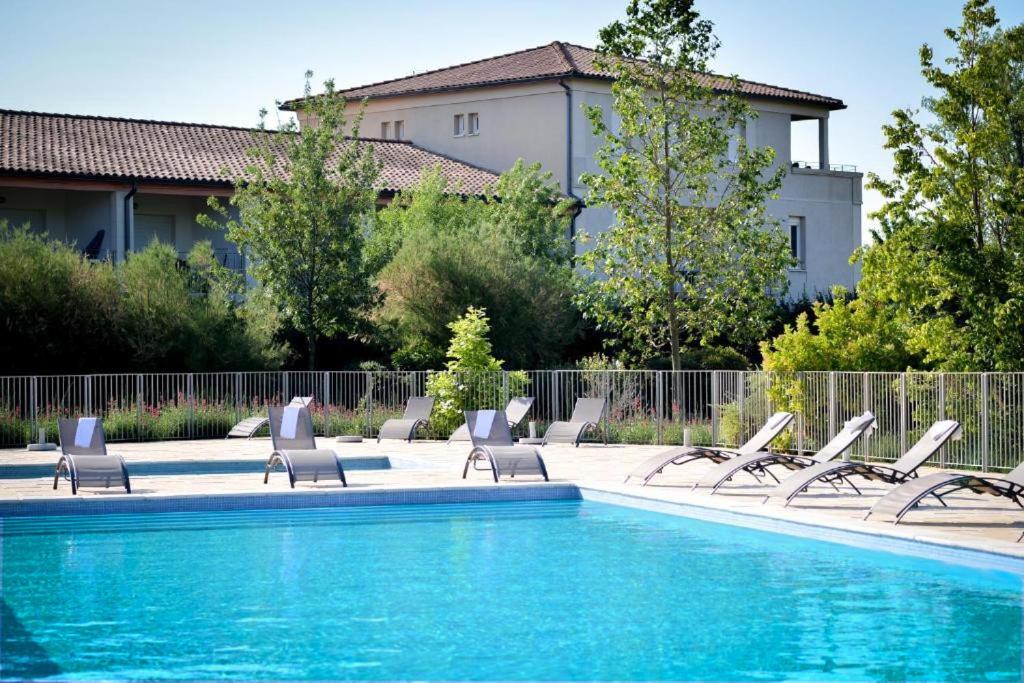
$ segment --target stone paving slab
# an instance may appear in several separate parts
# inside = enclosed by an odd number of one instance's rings
[[[828,485],[815,486],[786,509],[775,503],[762,503],[768,490],[753,479],[738,479],[715,495],[690,490],[711,464],[704,462],[669,468],[645,487],[623,483],[627,474],[648,457],[665,449],[661,446],[643,446],[584,444],[580,448],[558,445],[542,448],[552,481],[651,499],[726,510],[812,524],[986,550],[1024,557],[1024,543],[1015,543],[1024,527],[1024,512],[1008,500],[965,493],[949,496],[949,508],[932,505],[911,512],[898,527],[887,521],[861,520],[865,512],[891,487],[874,482],[858,483],[864,495],[835,491]],[[351,490],[398,489],[473,486],[512,486],[539,481],[535,476],[493,484],[489,472],[472,471],[464,481],[461,476],[469,444],[431,441],[340,444],[331,439],[318,439],[318,446],[334,448],[341,456],[389,456],[392,469],[350,471],[347,475]],[[124,456],[130,472],[133,462],[176,462],[249,459],[264,463],[272,450],[269,438],[110,444],[110,452]],[[261,473],[133,476],[133,491],[147,495],[178,495],[223,492],[253,493],[290,490],[284,473],[273,473],[269,485],[263,485]],[[72,495],[66,481],[54,492],[52,477],[26,479],[0,479],[0,500],[50,499]],[[21,463],[56,464],[58,453],[0,449],[0,465]],[[296,490],[308,491],[312,488],[343,492],[340,484],[299,483]],[[125,495],[106,490],[83,489],[81,498]]]

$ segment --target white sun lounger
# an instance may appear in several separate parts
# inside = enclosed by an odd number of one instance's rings
[[[693,488],[710,488],[713,494],[740,472],[745,472],[753,476],[759,483],[763,483],[760,475],[770,476],[777,484],[780,480],[768,469],[773,466],[779,466],[792,470],[804,469],[819,463],[834,460],[854,445],[856,441],[869,432],[875,421],[874,415],[869,411],[846,422],[838,434],[813,456],[809,456],[778,453],[757,453],[735,457],[725,461],[710,470]]]
[[[794,419],[794,415],[789,412],[778,412],[771,416],[754,436],[736,449],[698,446],[685,446],[673,448],[662,452],[643,462],[626,477],[625,484],[634,478],[642,479],[641,485],[647,485],[654,476],[660,473],[669,465],[683,465],[697,460],[706,459],[719,463],[738,456],[748,455],[767,450],[771,444]]]
[[[766,499],[782,502],[788,506],[797,496],[806,491],[815,481],[834,485],[838,482],[846,483],[859,495],[860,491],[850,478],[855,477],[892,484],[899,484],[915,477],[918,469],[941,449],[951,438],[955,438],[961,431],[960,423],[954,420],[937,421],[898,461],[888,465],[853,461],[837,461],[821,462],[791,475],[772,491]]]

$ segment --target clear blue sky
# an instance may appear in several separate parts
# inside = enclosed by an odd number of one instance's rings
[[[4,39],[0,43],[0,108],[94,114],[241,125],[255,125],[258,109],[301,93],[304,71],[311,68],[318,79],[334,77],[339,86],[367,83],[561,40],[594,46],[598,29],[623,14],[625,0],[520,0],[504,3],[446,0],[361,3],[296,0],[138,2],[112,1],[3,0]],[[715,67],[719,72],[839,97],[850,107],[832,115],[830,143],[832,162],[855,164],[862,170],[887,174],[892,166],[879,129],[894,107],[916,106],[926,91],[919,75],[917,49],[925,41],[945,52],[944,27],[958,24],[961,3],[956,0],[702,0],[698,8],[714,22],[723,46]],[[995,0],[1004,25],[1024,22],[1024,0]],[[867,208],[877,206],[877,197],[865,196]]]

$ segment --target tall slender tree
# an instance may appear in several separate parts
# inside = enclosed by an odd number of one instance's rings
[[[228,237],[251,256],[253,276],[266,288],[266,293],[278,302],[286,320],[306,338],[308,367],[315,369],[318,339],[340,333],[354,334],[374,294],[361,251],[375,207],[379,169],[372,147],[358,139],[362,111],[347,121],[344,98],[336,92],[332,81],[325,82],[325,92],[313,98],[310,83],[312,72],[306,72],[305,96],[298,104],[305,126],[290,122],[278,129],[256,136],[257,144],[249,153],[250,163],[242,176],[234,179],[235,192],[229,201],[237,210],[237,217],[231,217],[228,207],[211,197],[209,206],[227,218]],[[265,130],[266,111],[261,111],[259,128]],[[209,218],[204,220],[211,227],[222,227]]]
[[[596,158],[601,172],[582,176],[590,191],[587,203],[608,205],[615,213],[615,224],[597,236],[594,247],[581,256],[581,265],[591,272],[578,297],[581,308],[637,358],[669,350],[673,369],[680,368],[680,349],[686,343],[706,343],[723,335],[740,342],[757,340],[765,331],[775,298],[784,293],[787,282],[785,269],[790,260],[787,244],[764,205],[781,185],[784,170],[773,166],[774,150],[748,146],[741,131],[756,114],[737,93],[737,79],[710,75],[707,68],[719,45],[710,22],[698,16],[691,0],[631,0],[625,21],[615,21],[600,31],[599,67],[614,77],[611,115],[594,105],[586,108],[594,133],[605,141]]]

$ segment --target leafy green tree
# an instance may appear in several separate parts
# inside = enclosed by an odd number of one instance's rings
[[[316,368],[317,339],[333,335],[358,333],[366,308],[372,303],[373,293],[362,251],[364,237],[374,213],[379,167],[371,146],[357,139],[362,112],[346,123],[344,98],[336,92],[332,81],[325,81],[325,93],[311,98],[310,73],[306,74],[305,96],[300,106],[306,120],[316,122],[298,129],[294,121],[256,138],[261,142],[249,154],[251,161],[242,177],[234,178],[235,192],[229,201],[239,212],[236,219],[218,199],[211,198],[208,204],[226,218],[228,238],[250,253],[253,275],[279,305],[286,321],[306,338],[308,367]],[[201,217],[208,227],[221,228],[213,219]],[[265,130],[265,110],[261,112],[260,129]]]
[[[489,338],[490,326],[486,310],[479,308],[469,307],[462,316],[449,324],[452,335],[447,354],[446,371],[429,375],[425,392],[437,399],[431,423],[442,434],[450,434],[463,420],[462,411],[495,407],[502,398],[504,387],[502,375],[503,361],[494,358]],[[508,390],[510,396],[521,396],[530,383],[525,371],[508,372]]]
[[[895,161],[892,180],[871,175],[869,186],[881,192],[887,201],[876,215],[881,225],[874,244],[857,255],[864,262],[860,296],[885,307],[883,315],[898,322],[910,351],[921,356],[924,366],[947,370],[1019,370],[1024,368],[1024,189],[1024,25],[1001,30],[995,10],[984,0],[971,0],[964,5],[961,26],[944,31],[956,51],[942,66],[936,63],[933,49],[926,44],[920,49],[921,74],[935,94],[922,100],[923,117],[915,110],[898,109],[883,130]]]
[[[547,366],[560,360],[564,348],[578,334],[579,320],[572,303],[572,273],[568,258],[568,222],[572,207],[551,184],[549,174],[541,174],[538,166],[515,165],[484,198],[463,197],[437,172],[431,173],[381,211],[366,250],[384,299],[376,317],[382,339],[396,350],[391,358],[400,367],[436,367],[442,362],[450,334],[448,326],[471,306],[484,307],[490,312],[498,354],[514,367]]]
[[[581,255],[580,264],[595,276],[585,281],[578,299],[581,308],[641,361],[668,347],[673,369],[679,369],[682,346],[725,337],[740,343],[763,336],[776,298],[786,290],[789,256],[785,240],[764,207],[782,183],[783,168],[772,169],[774,150],[748,147],[738,130],[756,114],[738,95],[736,79],[707,75],[708,64],[719,46],[710,22],[699,17],[690,0],[631,0],[625,21],[615,21],[600,31],[600,67],[614,77],[612,107],[617,126],[600,107],[586,107],[594,133],[605,141],[596,158],[602,172],[582,176],[590,191],[589,203],[612,207],[616,223],[597,237],[593,249]]]

